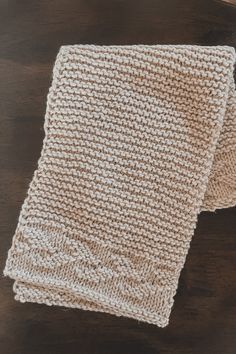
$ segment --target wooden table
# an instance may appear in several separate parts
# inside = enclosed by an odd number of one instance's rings
[[[1,210],[0,214],[1,246],[0,250],[1,262],[0,268],[3,269],[7,254],[17,222],[18,215],[41,150],[43,135],[43,125],[47,92],[51,80],[53,63],[60,45],[80,43],[115,44],[162,44],[198,44],[207,45],[224,44],[236,46],[236,1],[190,0],[56,0],[30,0],[12,1],[1,0],[0,6],[0,142]],[[201,214],[185,267],[182,273],[174,307],[169,326],[163,329],[129,319],[102,314],[34,304],[22,304],[14,301],[11,280],[0,277],[0,354],[159,354],[232,354],[236,352],[236,207],[226,210]]]

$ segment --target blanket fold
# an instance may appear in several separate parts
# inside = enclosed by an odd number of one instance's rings
[[[109,46],[87,45],[67,45],[60,48],[53,70],[53,79],[48,95],[45,119],[45,136],[40,158],[21,211],[18,224],[8,256],[4,274],[14,279],[15,300],[65,306],[104,312],[133,318],[163,327],[167,325],[177,288],[179,276],[184,264],[200,211],[234,206],[236,202],[236,94],[233,74],[235,62],[235,49],[225,46],[151,45]]]

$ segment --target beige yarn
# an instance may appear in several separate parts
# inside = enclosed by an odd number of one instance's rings
[[[4,274],[16,280],[14,287],[17,300],[80,308],[131,317],[163,327],[167,325],[178,283],[178,279],[186,257],[200,210],[213,210],[234,205],[236,200],[236,100],[233,73],[235,61],[235,50],[226,46],[205,47],[195,46],[152,45],[116,46],[70,45],[61,47],[54,67],[52,84],[48,96],[45,124],[45,138],[41,156],[21,212],[18,225],[8,257]]]

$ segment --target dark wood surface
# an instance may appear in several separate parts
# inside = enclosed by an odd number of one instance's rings
[[[1,260],[0,268],[2,273],[7,254],[17,222],[18,215],[41,150],[43,135],[43,125],[47,92],[50,84],[52,67],[60,45],[80,43],[115,44],[133,44],[137,43],[152,44],[163,43],[170,44],[200,44],[204,45],[223,44],[236,46],[236,1],[185,0],[56,0],[0,0],[0,7],[0,183],[1,210],[0,214]],[[163,329],[129,319],[102,314],[34,304],[21,304],[13,300],[12,280],[0,277],[0,354],[163,354],[234,354],[236,350],[236,207],[226,210],[201,214],[185,267],[182,272],[177,295],[169,326]]]

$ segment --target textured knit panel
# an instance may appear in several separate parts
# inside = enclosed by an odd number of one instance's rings
[[[167,325],[179,278],[202,204],[217,145],[222,130],[227,140],[231,138],[227,128],[222,128],[226,110],[229,117],[227,124],[231,125],[230,108],[227,102],[232,81],[235,52],[229,47],[165,46],[102,46],[77,45],[61,47],[53,71],[53,80],[48,97],[45,124],[45,138],[41,156],[20,215],[19,221],[4,273],[16,280],[14,290],[18,300],[75,307],[131,317],[161,326]],[[223,155],[230,158],[226,150],[221,150],[219,160]],[[209,196],[215,188],[213,182]]]
[[[207,190],[204,199],[202,210],[208,210],[213,211],[220,208],[224,208],[236,205],[236,92],[233,74],[230,81],[229,91],[225,115],[224,122],[217,145],[213,165],[208,183]]]

